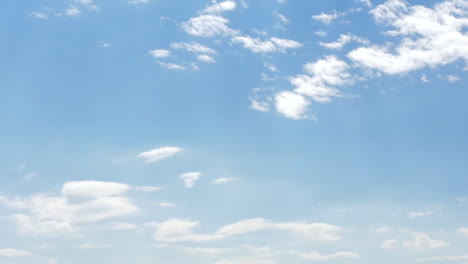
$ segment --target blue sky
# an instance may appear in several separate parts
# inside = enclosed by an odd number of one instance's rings
[[[430,1],[377,0],[325,1],[275,0],[180,1],[158,0],[55,0],[21,1],[5,0],[0,11],[0,90],[0,143],[0,264],[23,263],[52,264],[111,263],[217,264],[344,263],[374,264],[415,263],[468,264],[468,176],[467,74],[468,70],[468,3],[462,0]]]

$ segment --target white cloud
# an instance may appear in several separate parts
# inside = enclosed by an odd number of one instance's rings
[[[160,207],[171,208],[176,207],[176,204],[168,202],[162,202],[157,205]]]
[[[111,222],[107,223],[100,225],[100,229],[107,230],[133,230],[138,229],[138,226],[130,223],[122,222]]]
[[[276,94],[274,99],[275,101],[275,107],[277,111],[286,117],[292,119],[297,120],[302,119],[306,119],[311,118],[305,114],[311,102],[301,95],[293,92],[287,91],[283,91]]]
[[[447,81],[450,82],[456,82],[460,80],[460,78],[458,76],[454,75],[447,75]]]
[[[189,172],[181,175],[180,176],[180,177],[183,181],[186,188],[192,188],[195,186],[195,182],[199,180],[201,176],[201,172]]]
[[[169,50],[161,49],[156,49],[148,51],[148,54],[155,58],[163,58],[167,57],[171,55],[171,52]]]
[[[112,45],[110,43],[103,41],[101,41],[97,44],[99,44],[99,47],[104,48],[110,48]]]
[[[261,40],[257,38],[253,38],[249,36],[236,36],[231,39],[232,43],[242,44],[244,48],[248,49],[256,53],[264,53],[281,52],[285,52],[289,49],[296,49],[304,46],[300,43],[292,40],[286,39],[282,39],[274,37],[267,40]]]
[[[341,95],[340,91],[332,86],[343,85],[351,83],[351,76],[348,72],[349,67],[346,62],[339,60],[334,56],[328,56],[325,58],[312,63],[308,63],[304,65],[304,71],[310,75],[302,74],[290,77],[290,82],[296,87],[295,91],[296,93],[310,97],[315,101],[321,103],[330,102],[333,97],[337,97]]]
[[[79,182],[68,182],[63,185],[61,195],[37,194],[30,197],[24,198],[19,197],[11,198],[0,196],[0,204],[13,209],[28,212],[11,216],[11,218],[16,223],[18,230],[21,234],[35,236],[53,236],[69,234],[73,234],[77,232],[81,224],[88,223],[92,223],[116,217],[130,215],[138,211],[138,209],[131,200],[123,196],[131,187],[125,184],[110,182],[86,181]]]
[[[231,178],[220,178],[213,180],[212,184],[216,184],[217,185],[221,184],[225,184],[233,182],[237,180],[238,179],[234,178],[230,177]]]
[[[307,260],[314,261],[328,261],[337,259],[348,258],[359,258],[360,256],[359,254],[352,252],[338,252],[331,254],[325,255],[327,254],[323,254],[316,252],[295,252],[295,256],[296,255],[300,258]]]
[[[335,97],[341,97],[341,92],[334,86],[348,85],[353,83],[354,81],[351,75],[348,71],[350,67],[346,62],[338,59],[334,56],[326,56],[325,58],[314,62],[306,63],[303,67],[306,74],[301,74],[288,77],[289,81],[295,88],[293,91],[283,91],[277,92],[274,96],[275,107],[278,112],[288,118],[297,120],[302,119],[315,119],[315,117],[306,114],[311,103],[308,98],[310,98],[314,101],[320,103],[325,103],[329,102]],[[263,106],[258,104],[255,106]]]
[[[206,46],[200,44],[196,42],[174,42],[170,44],[171,48],[176,49],[183,49],[193,53],[216,54],[218,53],[213,49]]]
[[[400,246],[400,245],[399,241],[395,240],[391,239],[393,240],[387,240],[382,243],[382,248],[385,249],[392,249],[399,248]]]
[[[249,107],[250,108],[257,111],[263,112],[267,112],[271,110],[271,106],[270,102],[264,101],[260,101],[254,98],[249,98],[251,103]]]
[[[403,40],[393,49],[388,46],[380,46],[362,47],[349,52],[348,57],[354,61],[366,67],[378,70],[388,74],[400,74],[428,67],[434,67],[447,64],[460,59],[468,59],[468,36],[463,32],[463,28],[468,26],[468,21],[464,18],[468,13],[465,2],[455,0],[447,1],[437,4],[433,9],[418,5],[410,6],[405,1],[395,0],[390,0],[376,7],[371,12],[377,21],[394,28],[386,33],[391,36],[401,36]]]
[[[41,12],[33,12],[31,15],[36,18],[46,20],[48,19],[48,16],[45,14]]]
[[[279,71],[276,66],[270,63],[266,62],[264,62],[264,66],[269,70],[272,72],[277,72]]]
[[[22,250],[6,248],[2,249],[0,247],[0,257],[19,257],[30,256],[31,254],[30,252]]]
[[[127,2],[132,5],[135,5],[148,3],[151,1],[149,0],[134,0]]]
[[[66,16],[76,16],[80,14],[81,12],[78,8],[73,6],[69,6],[64,12]]]
[[[220,35],[225,36],[231,36],[237,34],[237,31],[232,29],[228,26],[229,20],[221,16],[208,14],[209,15],[202,15],[195,17],[191,18],[187,21],[181,24],[182,29],[187,33],[191,35],[202,37],[212,37]]]
[[[217,61],[214,58],[208,55],[204,54],[199,54],[201,55],[197,55],[197,59],[204,62],[209,63],[214,63]]]
[[[219,3],[216,3],[208,7],[202,11],[201,12],[201,13],[210,14],[220,14],[225,12],[232,11],[236,9],[236,2],[229,0],[228,1],[224,1]]]
[[[322,12],[321,14],[312,16],[312,18],[323,23],[328,24],[329,24],[335,20],[339,17],[339,14],[334,11],[334,12],[329,14],[325,13]]]
[[[146,163],[153,163],[172,156],[182,151],[184,149],[177,147],[172,147],[166,146],[168,147],[163,147],[154,149],[140,153],[137,158],[141,158],[144,159]]]
[[[368,7],[372,7],[372,4],[370,0],[360,0],[358,1],[364,4]]]
[[[412,233],[413,240],[407,241],[402,245],[406,248],[417,250],[431,249],[444,248],[449,246],[450,245],[446,242],[441,240],[436,240],[432,239],[425,234],[423,233]]]
[[[275,26],[275,28],[282,30],[286,30],[287,25],[290,23],[290,20],[284,15],[280,13],[275,11],[273,14],[274,17],[276,18],[277,22]]]
[[[171,70],[186,70],[186,67],[182,65],[178,64],[172,63],[159,62],[160,65],[165,68]]]
[[[458,232],[463,236],[466,238],[468,238],[468,228],[461,228],[457,230],[459,231]]]
[[[205,234],[197,234],[193,233],[194,229],[198,227],[201,223],[183,219],[174,218],[160,223],[150,223],[146,225],[155,229],[155,239],[164,242],[177,242],[186,241],[203,242],[223,239],[248,233],[262,231],[282,231],[294,234],[311,240],[320,241],[332,241],[341,239],[335,233],[340,230],[340,227],[322,223],[289,222],[281,223],[270,222],[260,218],[246,220],[222,227],[213,233]]]
[[[67,197],[82,199],[97,198],[102,197],[117,196],[122,194],[130,190],[131,188],[130,186],[125,184],[112,182],[86,181],[75,181],[65,183],[62,188],[62,194]]]
[[[317,30],[319,31],[315,31],[314,34],[319,35],[317,36],[323,37],[327,36],[327,32],[326,32],[322,30]]]
[[[156,186],[138,186],[136,187],[135,188],[135,189],[140,191],[147,192],[155,192],[160,190],[160,187]]]
[[[465,255],[461,256],[439,256],[435,257],[423,258],[417,259],[418,262],[430,262],[435,261],[439,262],[454,261],[468,261],[468,255]]]
[[[338,50],[343,48],[344,46],[352,41],[355,41],[359,43],[367,44],[368,42],[369,41],[349,33],[347,34],[342,34],[339,39],[333,42],[328,43],[320,42],[319,44],[324,47],[330,49],[336,49]]]
[[[427,211],[423,212],[412,212],[408,213],[408,217],[411,218],[413,218],[422,217],[430,215],[434,213],[434,211]]]
[[[423,74],[420,79],[421,81],[426,83],[430,81],[429,80],[425,74]]]

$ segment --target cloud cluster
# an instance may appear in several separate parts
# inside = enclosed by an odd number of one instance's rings
[[[148,226],[155,229],[155,239],[164,242],[181,242],[186,241],[203,242],[219,240],[248,233],[268,230],[273,231],[282,231],[294,234],[311,240],[320,241],[331,241],[338,240],[341,238],[336,234],[340,229],[340,227],[323,223],[286,222],[282,223],[271,222],[261,218],[250,219],[238,222],[228,225],[222,227],[213,233],[205,234],[198,234],[194,233],[194,229],[198,228],[201,223],[185,219],[174,218],[163,222],[145,224]]]
[[[128,198],[123,195],[131,189],[129,185],[111,182],[85,181],[79,181],[75,182],[68,182],[63,185],[60,195],[38,194],[26,198],[16,197],[12,198],[0,196],[0,203],[9,208],[24,212],[10,217],[16,224],[20,233],[25,235],[36,236],[55,236],[59,235],[72,234],[77,232],[81,224],[94,223],[104,220],[122,216],[130,215],[138,211],[138,207]]]
[[[366,67],[390,74],[400,74],[428,67],[434,67],[447,64],[460,59],[468,60],[468,37],[464,30],[468,24],[468,20],[464,17],[468,16],[468,7],[465,1],[457,0],[446,1],[438,4],[433,8],[418,5],[410,6],[407,2],[400,0],[390,0],[370,11],[378,22],[393,29],[386,32],[386,34],[395,37],[401,37],[400,43],[395,47],[382,46],[374,45],[370,47],[362,47],[352,51],[347,55],[350,59]]]

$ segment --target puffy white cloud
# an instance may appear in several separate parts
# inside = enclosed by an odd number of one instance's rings
[[[386,33],[390,36],[402,36],[401,42],[393,49],[387,46],[381,46],[361,47],[350,52],[347,57],[364,66],[381,71],[388,74],[400,74],[428,67],[434,67],[447,64],[460,59],[468,59],[468,37],[463,30],[468,25],[468,21],[465,17],[468,13],[468,8],[465,2],[457,0],[446,1],[438,4],[433,9],[419,5],[409,6],[406,2],[399,0],[390,0],[376,7],[371,12],[377,21],[394,28]]]
[[[294,92],[287,91],[283,91],[276,94],[274,98],[276,111],[288,118],[296,120],[303,119],[307,119],[311,117],[306,114],[308,108],[310,104],[309,100],[303,96]]]
[[[195,186],[195,182],[199,180],[201,176],[201,172],[188,172],[181,175],[180,176],[180,177],[183,181],[186,188],[192,188]]]
[[[333,12],[328,14],[323,12],[317,15],[312,16],[313,19],[321,22],[327,24],[329,24],[338,18],[339,18],[340,15],[335,11]]]
[[[63,185],[61,195],[36,194],[30,197],[24,198],[19,197],[13,198],[4,197],[0,196],[0,203],[15,210],[26,211],[27,213],[13,215],[11,218],[17,224],[18,230],[21,234],[35,236],[53,236],[76,233],[79,229],[79,225],[85,223],[92,223],[116,217],[129,215],[138,211],[138,209],[131,200],[122,195],[132,187],[124,184],[111,182],[85,181],[79,182],[68,182]]]
[[[155,229],[155,239],[159,241],[168,242],[193,241],[200,242],[218,240],[253,232],[263,231],[267,230],[272,231],[282,231],[291,233],[311,240],[322,241],[332,241],[341,239],[335,233],[341,229],[339,227],[323,223],[316,223],[294,222],[279,223],[271,222],[260,218],[245,220],[221,227],[216,232],[207,234],[196,234],[193,232],[201,223],[185,219],[172,218],[164,222],[156,223],[150,223],[146,225]]]
[[[365,44],[369,43],[369,41],[362,38],[356,36],[352,34],[348,33],[349,34],[341,34],[339,39],[333,42],[326,43],[324,42],[320,42],[319,44],[324,47],[330,49],[342,49],[344,46],[352,41]]]
[[[394,249],[400,247],[400,242],[397,240],[391,239],[393,240],[385,240],[382,244],[382,248],[387,249]]]
[[[406,248],[417,250],[431,249],[442,248],[448,247],[450,245],[446,242],[441,240],[435,240],[430,238],[430,237],[423,233],[412,233],[412,237],[413,239],[409,241],[407,241],[402,245]]]
[[[187,33],[191,35],[202,37],[212,37],[220,35],[225,36],[231,36],[237,34],[237,31],[232,29],[228,26],[229,20],[221,16],[215,15],[207,14],[191,18],[187,21],[181,24],[182,29]]]
[[[22,250],[7,248],[1,249],[0,247],[0,257],[19,257],[30,256],[31,254],[30,252]]]
[[[182,151],[184,149],[177,147],[172,147],[166,146],[168,147],[163,147],[154,149],[140,153],[137,157],[140,158],[144,159],[146,163],[153,163],[172,156]]]
[[[161,49],[154,49],[149,51],[148,54],[155,58],[163,58],[167,57],[171,55],[171,52],[169,50]]]
[[[236,2],[231,0],[227,0],[222,2],[213,4],[214,5],[209,6],[200,13],[211,14],[220,14],[225,12],[232,11],[236,9]]]
[[[216,184],[217,185],[221,184],[225,184],[233,182],[237,180],[236,178],[228,177],[230,178],[226,178],[222,177],[224,178],[220,178],[213,180],[212,184]]]
[[[289,49],[296,49],[302,47],[301,43],[291,40],[287,39],[283,39],[274,37],[267,40],[261,40],[257,38],[253,38],[249,36],[236,36],[231,39],[231,42],[241,44],[245,48],[250,50],[256,53],[264,53],[281,52],[285,52]]]
[[[275,102],[276,110],[287,118],[298,120],[310,117],[306,115],[310,102],[306,97],[312,98],[315,102],[322,103],[330,102],[333,97],[341,96],[340,90],[332,86],[346,85],[352,83],[351,75],[348,72],[349,67],[347,63],[338,59],[334,56],[329,56],[315,62],[308,63],[303,66],[304,70],[307,74],[302,74],[288,77],[290,82],[295,88],[294,91],[286,91],[278,92],[275,96]]]

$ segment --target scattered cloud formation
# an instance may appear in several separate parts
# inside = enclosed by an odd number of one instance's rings
[[[447,64],[460,59],[468,60],[468,37],[463,31],[468,22],[464,17],[468,14],[468,10],[464,1],[446,1],[438,4],[433,8],[418,5],[410,6],[407,2],[400,0],[390,0],[370,11],[376,21],[392,28],[385,34],[395,37],[402,37],[401,42],[395,47],[382,46],[374,45],[370,47],[362,47],[352,51],[347,55],[350,59],[366,67],[380,71],[391,75],[404,73],[428,67],[434,67]]]
[[[415,250],[435,249],[440,248],[444,248],[449,246],[449,245],[446,241],[432,239],[427,235],[423,233],[412,233],[412,240],[411,240],[404,242],[403,247]]]
[[[24,235],[33,236],[47,236],[70,235],[77,232],[80,224],[93,223],[116,217],[130,215],[137,212],[140,209],[129,199],[123,195],[132,188],[129,185],[112,182],[86,181],[76,181],[63,184],[60,196],[40,193],[27,198],[17,197],[9,198],[11,197],[0,196],[0,204],[12,209],[24,212],[21,214],[15,214],[10,217],[16,224],[19,232]]]
[[[251,50],[252,52],[259,53],[285,52],[289,49],[297,49],[303,46],[302,44],[293,40],[279,38],[273,37],[268,40],[261,40],[257,38],[253,38],[249,36],[236,36],[230,40],[234,43],[241,44],[245,48]]]
[[[323,13],[323,12],[317,15],[313,15],[312,17],[313,19],[321,22],[325,24],[331,24],[332,22],[340,17],[340,14],[339,14],[335,11],[331,13]]]
[[[237,236],[249,233],[267,230],[274,231],[281,231],[286,232],[308,239],[316,241],[333,241],[341,239],[336,233],[340,230],[340,227],[322,223],[310,223],[298,222],[280,223],[270,222],[264,219],[259,218],[246,220],[227,225],[222,227],[213,233],[203,234],[197,234],[193,232],[201,223],[185,219],[173,218],[164,222],[156,223],[148,223],[147,226],[155,229],[155,239],[162,242],[181,242],[185,241],[202,242],[219,240],[234,236]]]
[[[341,34],[338,40],[335,40],[337,41],[327,43],[321,42],[319,44],[324,47],[330,49],[335,49],[339,50],[343,48],[344,46],[352,41],[354,41],[363,44],[367,44],[370,42],[369,41],[362,38],[356,36],[352,34],[348,33],[349,34]]]

